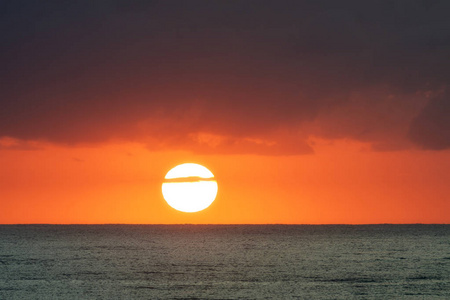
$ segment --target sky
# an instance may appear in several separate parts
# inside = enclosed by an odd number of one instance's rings
[[[177,223],[241,224],[299,224],[450,223],[450,59],[450,1],[399,1],[142,1],[0,1],[0,65],[0,223],[53,223],[57,224],[90,223],[172,224]],[[178,212],[167,205],[162,196],[161,187],[165,174],[176,165],[188,162],[203,164],[214,173],[219,187],[217,199],[208,209],[194,214]]]

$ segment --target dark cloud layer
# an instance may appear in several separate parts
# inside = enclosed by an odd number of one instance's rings
[[[450,101],[448,93],[447,94],[441,95],[431,100],[413,121],[411,125],[409,134],[412,140],[426,149],[439,150],[450,148]]]
[[[1,1],[1,37],[0,135],[26,140],[44,140],[70,144],[120,139],[146,142],[151,149],[178,148],[202,152],[285,154],[307,153],[311,151],[305,140],[311,135],[333,138],[350,138],[372,143],[386,150],[408,146],[408,140],[425,149],[440,150],[450,148],[449,98],[445,91],[450,79],[450,20],[450,1],[325,1]]]

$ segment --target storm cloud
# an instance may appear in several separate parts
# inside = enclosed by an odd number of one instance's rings
[[[0,136],[26,140],[39,140],[68,144],[104,142],[113,139],[143,142],[151,149],[181,149],[210,153],[300,154],[312,152],[307,140],[312,136],[331,139],[348,138],[371,143],[373,147],[386,150],[410,147],[438,150],[450,148],[448,86],[450,78],[450,22],[448,17],[450,2],[446,1],[71,1],[1,1],[1,46]]]

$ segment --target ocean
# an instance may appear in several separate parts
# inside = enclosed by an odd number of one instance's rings
[[[450,299],[450,225],[189,225],[0,225],[0,299]]]

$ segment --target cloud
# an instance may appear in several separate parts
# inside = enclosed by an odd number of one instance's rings
[[[440,142],[438,147],[429,145],[416,135],[421,128],[436,104],[425,95],[434,95],[448,85],[450,74],[448,55],[450,48],[448,11],[450,4],[446,1],[419,1],[362,3],[358,1],[243,1],[119,1],[97,2],[87,1],[44,3],[3,1],[1,23],[7,29],[0,34],[0,39],[5,46],[0,53],[2,83],[0,90],[0,135],[25,140],[42,140],[66,144],[105,142],[112,139],[139,141],[147,144],[149,149],[188,149],[192,151],[210,153],[255,153],[273,155],[310,153],[311,149],[306,142],[311,135],[327,138],[349,138],[371,143],[383,149],[410,147],[411,142],[430,149],[446,149],[449,145]]]
[[[447,92],[432,99],[427,105],[413,121],[410,128],[409,135],[413,141],[425,149],[434,150],[450,149],[450,100]]]
[[[26,141],[5,137],[1,138],[0,139],[0,150],[12,150],[25,151],[29,151],[40,150],[42,146],[37,143],[30,141]]]

